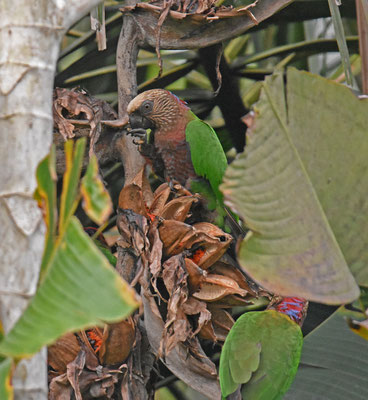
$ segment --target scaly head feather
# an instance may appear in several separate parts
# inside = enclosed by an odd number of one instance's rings
[[[155,129],[159,136],[161,136],[172,133],[174,131],[178,132],[179,130],[183,132],[187,123],[192,119],[192,115],[188,106],[176,96],[167,90],[161,89],[153,89],[144,92],[135,97],[129,104],[127,111],[130,116],[131,124],[135,122],[134,119],[146,119],[146,124],[139,126],[145,128],[151,127]]]

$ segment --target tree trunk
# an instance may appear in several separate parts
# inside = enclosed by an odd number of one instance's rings
[[[33,194],[37,184],[35,174],[38,163],[49,152],[52,139],[52,115],[51,111],[53,82],[61,38],[69,26],[99,2],[98,0],[0,0],[1,19],[0,24],[0,130],[1,137],[0,156],[1,163],[0,206],[0,236],[2,240],[0,251],[0,319],[7,333],[22,313],[36,290],[44,243],[45,228],[41,213],[33,199]],[[22,400],[33,399],[41,400],[47,398],[47,373],[46,350],[44,349],[30,360],[25,360],[19,363],[12,380],[15,397]]]

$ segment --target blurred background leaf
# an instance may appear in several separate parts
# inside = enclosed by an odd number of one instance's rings
[[[0,398],[3,400],[12,400],[13,398],[13,389],[11,385],[11,370],[13,366],[12,360],[9,358],[1,359],[0,357]]]
[[[346,318],[359,318],[359,314],[341,307],[318,328],[305,337],[300,365],[295,379],[284,399],[289,400],[299,399],[304,400],[317,399],[330,400],[343,400],[347,399],[356,400],[362,400],[368,398],[368,381],[365,374],[368,369],[368,342],[351,332],[346,322]]]

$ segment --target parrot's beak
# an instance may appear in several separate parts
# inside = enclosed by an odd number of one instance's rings
[[[129,119],[130,125],[132,129],[133,130],[141,128],[146,129],[153,129],[154,127],[153,123],[147,118],[138,113],[133,113],[129,115]]]

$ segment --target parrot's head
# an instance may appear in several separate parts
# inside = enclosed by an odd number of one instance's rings
[[[135,97],[129,104],[127,110],[129,116],[130,124],[132,129],[149,129],[158,130],[162,133],[171,129],[176,126],[179,121],[190,111],[189,107],[175,95],[168,91],[163,89],[152,89],[144,92]]]

